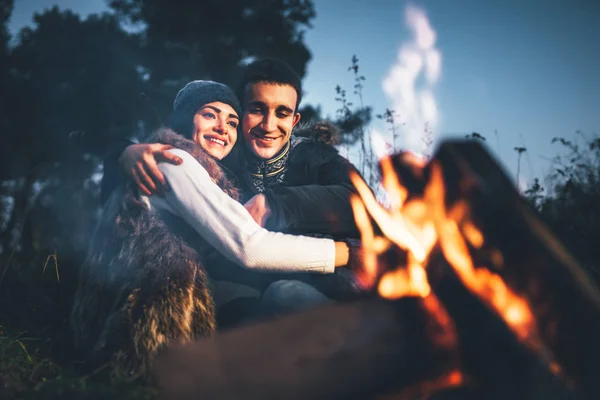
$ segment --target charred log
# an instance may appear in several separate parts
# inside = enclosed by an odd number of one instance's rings
[[[221,334],[210,340],[201,341],[172,350],[159,360],[157,369],[158,381],[166,399],[217,398],[267,399],[272,398],[301,399],[362,399],[402,393],[418,394],[431,389],[459,384],[453,327],[443,320],[432,318],[423,299],[403,299],[394,303],[376,298],[343,305],[331,305]]]

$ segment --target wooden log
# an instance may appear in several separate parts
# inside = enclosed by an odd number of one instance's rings
[[[598,382],[600,348],[600,293],[584,271],[550,231],[524,202],[503,170],[479,143],[470,142],[448,142],[440,146],[433,159],[442,166],[446,190],[446,203],[448,207],[460,200],[467,200],[469,212],[458,222],[459,226],[468,218],[482,231],[485,239],[482,249],[470,248],[477,265],[482,265],[499,274],[512,290],[526,298],[534,314],[539,335],[543,343],[553,354],[564,373],[566,379],[578,388],[578,393],[586,398],[600,398],[600,386]],[[516,367],[514,362],[507,364],[508,360],[528,359],[524,348],[500,333],[507,325],[487,322],[487,331],[480,331],[485,325],[476,319],[486,317],[486,312],[477,309],[477,302],[471,300],[458,289],[459,285],[447,278],[438,287],[436,291],[455,322],[462,342],[478,350],[471,353],[481,355],[479,362],[467,368],[489,376],[478,376],[484,381],[495,374],[503,374],[496,368],[481,369],[484,362],[494,360],[503,369]],[[530,378],[530,372],[517,366],[513,378],[513,383]],[[495,333],[495,338],[505,338],[496,343],[484,336]],[[484,349],[494,350],[494,346],[501,346],[504,350],[487,352]],[[469,362],[469,354],[462,349],[465,362]],[[436,274],[430,270],[430,278]]]
[[[374,298],[351,303],[330,305],[220,334],[213,338],[173,349],[158,360],[156,370],[157,380],[165,399],[194,399],[198,398],[243,399],[369,399],[393,393],[395,398],[402,393],[420,394],[457,383],[456,375],[451,375],[458,365],[452,326],[445,325],[443,320],[430,317],[429,306],[421,299],[405,299],[395,302]],[[434,387],[426,384],[436,381]]]
[[[472,293],[467,290],[451,268],[440,255],[433,257],[433,261],[428,267],[434,277],[432,281],[432,289],[446,308],[456,327],[460,352],[462,370],[469,379],[472,387],[477,393],[484,394],[486,399],[531,399],[561,400],[585,398],[580,392],[567,385],[565,381],[552,373],[545,362],[534,352],[520,343],[501,318],[482,302]]]

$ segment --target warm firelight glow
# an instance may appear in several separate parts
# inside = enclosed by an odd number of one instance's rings
[[[476,268],[468,246],[479,250],[485,243],[485,236],[469,216],[470,209],[466,200],[459,200],[449,208],[445,205],[445,188],[441,166],[435,162],[431,163],[430,174],[423,196],[411,195],[394,170],[390,156],[385,156],[381,161],[383,186],[392,200],[392,207],[386,209],[379,204],[365,182],[356,174],[350,176],[361,198],[352,199],[356,222],[361,230],[365,257],[365,274],[373,284],[380,273],[378,292],[383,298],[396,299],[407,296],[428,297],[431,292],[427,277],[427,263],[431,250],[438,244],[445,258],[465,286],[504,319],[508,326],[520,340],[535,351],[544,353],[549,363],[551,359],[545,351],[538,335],[536,323],[533,313],[526,299],[513,291],[499,275],[486,268]],[[375,237],[369,215],[379,227],[386,239],[408,252],[408,263],[391,270],[381,271],[377,257],[386,249],[372,245],[380,238]],[[491,249],[492,262],[496,268],[502,268],[503,255],[496,249]],[[559,371],[558,364],[552,363],[552,372]],[[424,167],[412,164],[415,169]],[[410,157],[403,160],[410,161]]]
[[[389,213],[378,203],[373,194],[364,181],[358,177],[357,173],[351,173],[351,179],[359,193],[366,209],[369,213],[376,221],[386,237],[401,248],[408,251],[419,261],[424,261],[426,256],[426,251],[420,242],[418,241],[413,232],[414,228],[405,221],[404,217],[401,212]],[[383,180],[384,187],[387,191],[386,183],[390,183]],[[402,209],[402,201],[399,201],[399,209]],[[397,189],[394,193],[398,194],[403,191]],[[360,227],[360,222],[357,222]]]
[[[425,194],[426,200],[432,210],[441,247],[447,261],[452,265],[463,284],[499,313],[517,336],[523,341],[536,349],[541,347],[537,333],[535,321],[533,314],[525,299],[519,296],[508,287],[500,276],[485,268],[475,268],[464,235],[460,232],[457,221],[447,217],[444,203],[445,195],[441,166],[434,164],[431,171],[431,179]],[[465,225],[470,226],[471,239],[478,248],[483,244],[483,236],[470,220]]]

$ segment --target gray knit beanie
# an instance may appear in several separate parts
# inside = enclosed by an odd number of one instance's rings
[[[233,91],[228,86],[218,82],[202,80],[196,80],[188,83],[177,93],[173,105],[173,111],[170,116],[168,122],[169,128],[182,135],[189,137],[193,134],[193,119],[195,114],[203,105],[214,102],[221,102],[230,105],[241,118],[241,109],[239,101]]]

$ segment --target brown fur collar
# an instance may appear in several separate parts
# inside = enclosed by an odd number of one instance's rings
[[[238,190],[230,181],[226,175],[219,161],[210,155],[198,144],[167,128],[161,128],[148,138],[147,143],[159,143],[171,145],[176,148],[186,151],[200,163],[207,171],[214,182],[218,185],[231,197],[237,200],[239,196]]]

